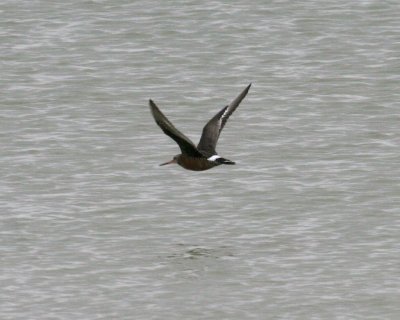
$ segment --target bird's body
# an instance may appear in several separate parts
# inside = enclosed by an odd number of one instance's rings
[[[177,158],[177,164],[188,170],[199,171],[207,170],[217,165],[219,165],[214,161],[210,161],[205,157],[194,157],[188,156],[184,154],[180,154]]]
[[[250,83],[243,92],[233,101],[218,112],[204,127],[200,141],[197,147],[193,144],[193,142],[173,126],[172,124],[160,110],[152,100],[148,100],[152,114],[156,122],[166,135],[170,136],[179,146],[182,153],[174,157],[171,161],[161,164],[164,165],[172,163],[176,163],[186,169],[196,171],[201,171],[209,169],[222,164],[233,165],[235,163],[218,155],[215,149],[220,133],[222,130],[229,117],[236,109],[247,94],[251,85]]]

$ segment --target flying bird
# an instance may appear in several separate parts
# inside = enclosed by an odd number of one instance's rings
[[[160,164],[160,166],[175,163],[188,170],[199,171],[207,170],[216,166],[224,164],[227,165],[233,165],[236,163],[218,155],[216,151],[217,142],[221,132],[230,116],[236,109],[247,94],[251,86],[251,82],[231,103],[223,108],[212,118],[208,122],[203,129],[199,144],[196,147],[191,140],[178,130],[174,126],[160,110],[154,102],[150,98],[149,103],[151,112],[156,122],[163,132],[170,137],[180,146],[181,154],[175,155],[171,161]]]

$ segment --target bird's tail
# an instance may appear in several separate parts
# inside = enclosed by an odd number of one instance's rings
[[[232,161],[221,157],[215,160],[215,161],[220,164],[233,165],[236,163]]]

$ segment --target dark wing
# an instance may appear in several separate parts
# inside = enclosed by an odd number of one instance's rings
[[[216,154],[215,148],[220,134],[226,123],[229,117],[236,109],[247,94],[251,86],[251,82],[243,91],[240,95],[235,98],[228,106],[226,106],[219,112],[207,123],[203,129],[202,135],[199,143],[197,147],[198,149],[208,155]]]
[[[152,100],[149,100],[150,109],[153,116],[156,122],[163,132],[174,140],[179,146],[181,150],[182,154],[189,155],[195,157],[201,157],[202,155],[196,148],[194,144],[183,134],[173,126],[173,125],[160,110]]]

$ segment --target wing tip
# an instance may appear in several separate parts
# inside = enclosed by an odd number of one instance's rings
[[[245,92],[247,93],[252,85],[251,81],[247,87],[246,86]]]
[[[151,112],[156,119],[156,117],[157,112],[158,113],[162,113],[161,112],[158,107],[151,98],[150,100],[149,98],[149,105]]]

